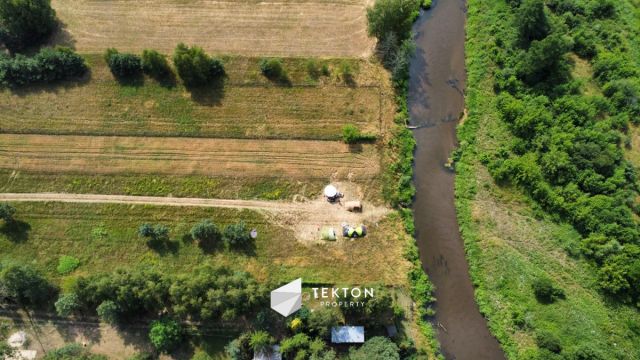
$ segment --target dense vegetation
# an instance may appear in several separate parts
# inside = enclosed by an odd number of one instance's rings
[[[490,328],[510,359],[626,359],[639,357],[638,314],[632,282],[635,266],[632,254],[637,242],[631,234],[635,233],[635,171],[623,157],[633,115],[634,95],[622,103],[606,90],[610,81],[637,82],[627,69],[637,67],[637,10],[630,1],[495,1],[473,0],[469,2],[466,54],[468,75],[466,97],[469,116],[458,130],[461,148],[456,154],[456,191],[458,215],[480,309],[488,318]],[[623,74],[621,80],[604,79],[604,72]],[[630,288],[612,291],[612,283],[629,284]],[[614,282],[608,274],[614,268],[619,276]]]
[[[191,86],[196,87],[210,84],[217,80],[221,79],[225,73],[224,66],[220,60],[212,58],[204,52],[202,48],[195,46],[189,47],[181,42],[176,48],[173,57],[173,61],[179,76],[187,86]]]
[[[43,83],[48,83],[81,77],[87,72],[88,68],[83,58],[72,50],[68,48],[58,47],[54,49],[50,48],[43,48],[34,57],[29,57],[19,54],[12,57],[0,54],[0,85],[11,87],[15,87]]]
[[[142,72],[142,62],[140,57],[134,54],[128,53],[119,53],[115,48],[106,49],[105,56],[105,61],[108,65],[113,75],[117,78],[125,79],[139,76]]]
[[[599,265],[600,288],[624,302],[640,305],[640,232],[635,217],[640,211],[633,201],[638,192],[636,170],[623,158],[622,135],[629,123],[640,115],[637,99],[640,94],[640,79],[629,50],[633,46],[620,33],[616,20],[617,12],[612,1],[579,1],[557,0],[545,5],[542,0],[528,0],[521,2],[511,1],[512,9],[518,20],[517,24],[507,24],[496,33],[494,60],[499,67],[496,71],[496,91],[499,95],[498,110],[516,138],[484,159],[497,182],[510,182],[521,187],[544,208],[561,220],[571,222],[584,237],[579,251]],[[596,80],[603,90],[603,95],[586,95],[579,93],[580,83],[570,76],[572,51],[592,62]]]
[[[0,2],[0,40],[9,50],[16,51],[43,41],[55,30],[57,23],[55,12],[52,8],[49,0],[9,0]]]

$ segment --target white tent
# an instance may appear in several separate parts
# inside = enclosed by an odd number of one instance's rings
[[[337,196],[338,192],[335,186],[331,185],[327,185],[324,189],[324,195],[328,198],[333,198]]]
[[[25,345],[27,341],[27,334],[23,331],[18,331],[10,336],[7,341],[8,345],[13,348],[17,348],[21,347]]]

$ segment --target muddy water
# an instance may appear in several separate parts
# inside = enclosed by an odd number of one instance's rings
[[[459,233],[454,204],[454,174],[443,166],[456,145],[455,127],[464,107],[465,70],[464,53],[466,6],[464,0],[434,0],[432,9],[422,14],[414,27],[417,50],[410,68],[411,79],[409,94],[409,103],[412,124],[420,127],[413,132],[417,142],[415,158],[415,180],[417,191],[414,206],[418,245],[426,271],[437,288],[435,295],[437,299],[435,324],[443,353],[447,359],[466,360],[505,359],[497,341],[488,331],[486,321],[480,313],[474,299],[474,292],[470,279],[462,241]]]

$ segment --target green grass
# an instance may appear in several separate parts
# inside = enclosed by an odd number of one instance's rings
[[[288,282],[301,276],[306,282],[360,284],[378,282],[401,286],[406,283],[404,269],[408,266],[401,256],[405,238],[396,234],[401,224],[392,216],[380,222],[375,232],[360,241],[340,241],[334,244],[303,244],[296,240],[291,228],[279,226],[273,217],[254,211],[233,209],[83,204],[50,203],[16,203],[18,228],[0,224],[0,261],[13,261],[33,264],[49,278],[62,284],[65,277],[57,271],[60,256],[71,255],[80,260],[80,266],[71,276],[111,271],[119,267],[131,267],[141,264],[156,265],[169,272],[189,272],[193,267],[205,263],[248,271],[261,281]],[[240,252],[221,249],[206,252],[191,240],[189,233],[192,226],[202,219],[210,219],[221,226],[243,220],[249,229],[256,228],[259,234],[254,251]],[[148,246],[145,240],[137,235],[138,228],[142,223],[165,224],[170,228],[170,244],[155,249]]]
[[[495,105],[491,72],[493,65],[490,61],[491,23],[509,21],[501,14],[505,3],[472,0],[469,4],[467,55],[468,85],[466,97],[469,117],[458,131],[461,147],[461,159],[456,165],[456,189],[458,216],[464,240],[472,278],[476,288],[476,297],[482,312],[488,318],[491,331],[501,343],[509,359],[528,359],[538,351],[534,341],[534,332],[542,330],[550,331],[559,337],[565,352],[578,347],[590,346],[600,350],[606,359],[625,359],[640,358],[640,332],[636,324],[640,323],[640,315],[636,309],[611,302],[597,289],[595,270],[590,263],[571,255],[576,253],[580,237],[569,225],[556,223],[517,189],[497,186],[479,160],[484,155],[512,137],[499,118]],[[548,276],[566,292],[566,299],[547,305],[539,303],[535,298],[530,284],[539,276]]]
[[[10,171],[2,170],[0,174],[0,192],[53,192],[136,195],[216,198],[280,200],[292,199],[294,195],[300,195],[311,198],[318,196],[326,183],[327,179],[294,180],[275,178],[251,178],[241,177],[237,178],[194,176],[136,175],[103,175],[27,173],[22,172],[17,175]]]

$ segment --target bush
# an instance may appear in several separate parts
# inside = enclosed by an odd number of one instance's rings
[[[80,308],[79,297],[73,293],[68,294],[64,294],[59,297],[55,304],[56,312],[59,316],[63,316],[65,317],[70,316],[74,312]]]
[[[222,237],[225,242],[230,246],[235,247],[241,247],[250,244],[252,240],[249,232],[246,228],[245,222],[241,221],[239,223],[227,225],[224,230]]]
[[[421,0],[379,0],[375,2],[373,7],[367,9],[368,31],[369,35],[374,36],[380,40],[392,33],[401,41],[410,36],[412,26],[414,19],[419,15],[419,8],[421,4]]]
[[[56,19],[55,12],[52,8],[49,0],[18,0],[6,1],[0,1],[0,41],[13,51],[19,50],[26,47],[35,45],[44,40],[56,29]]]
[[[379,359],[392,360],[400,360],[399,349],[396,344],[389,339],[384,337],[376,336],[378,337],[373,337],[365,342],[366,343],[356,350],[352,349],[349,354],[349,360],[355,360]]]
[[[101,303],[96,309],[97,314],[100,319],[105,322],[112,325],[117,323],[119,319],[120,315],[120,308],[115,302],[110,300],[106,300]]]
[[[68,274],[72,272],[79,267],[80,263],[80,260],[74,257],[65,255],[59,258],[59,263],[57,268],[57,272],[60,274],[64,275]]]
[[[313,79],[317,79],[322,75],[321,68],[317,60],[313,59],[309,59],[306,63],[306,67],[309,77]]]
[[[192,227],[191,232],[192,238],[201,242],[216,243],[220,240],[222,236],[220,231],[218,227],[214,223],[209,220],[203,220]]]
[[[0,84],[11,87],[16,87],[40,83],[50,83],[79,77],[85,74],[88,69],[83,58],[75,53],[70,49],[62,47],[58,47],[54,49],[48,48],[41,49],[35,56],[30,58],[22,55],[17,55],[13,58],[7,57],[0,57]]]
[[[265,331],[254,331],[250,336],[249,340],[249,344],[255,353],[257,353],[269,351],[274,342],[274,338]]]
[[[149,338],[154,347],[159,351],[165,353],[169,353],[178,347],[182,338],[182,329],[180,325],[177,321],[168,318],[165,318],[152,322],[149,334]]]
[[[110,48],[105,52],[105,59],[112,73],[116,78],[123,79],[128,79],[140,76],[142,69],[142,63],[140,58],[136,55],[128,53],[119,53],[116,49]]]
[[[0,219],[1,219],[5,221],[5,223],[10,223],[14,222],[14,216],[16,212],[16,209],[12,206],[8,204],[4,203],[0,204]]]
[[[237,338],[230,342],[225,348],[226,352],[232,360],[253,360],[253,350],[250,344],[250,339],[251,335],[248,333],[243,333]]]
[[[259,65],[261,71],[264,76],[271,80],[278,81],[287,80],[287,75],[284,69],[282,60],[277,58],[264,58],[260,60]]]
[[[92,354],[86,349],[79,344],[69,344],[57,349],[48,351],[42,359],[43,360],[107,360],[106,356]]]
[[[559,338],[552,333],[547,331],[540,331],[535,334],[535,339],[536,343],[539,348],[548,350],[554,353],[561,353],[562,347]]]
[[[542,277],[537,279],[532,283],[532,287],[535,295],[537,299],[541,302],[546,303],[552,303],[559,299],[565,298],[565,292],[561,289],[556,287],[548,277]]]
[[[203,86],[214,81],[218,80],[224,76],[225,72],[222,62],[217,59],[213,59],[206,54],[202,48],[195,46],[189,47],[180,42],[176,48],[174,54],[173,61],[179,76],[187,86]]]
[[[347,124],[343,126],[342,133],[342,138],[344,142],[348,144],[352,144],[363,141],[375,141],[376,137],[375,135],[362,134],[356,126],[352,124]]]
[[[154,50],[143,50],[141,62],[144,73],[156,79],[164,79],[171,74],[171,69],[165,55],[161,54]]]

